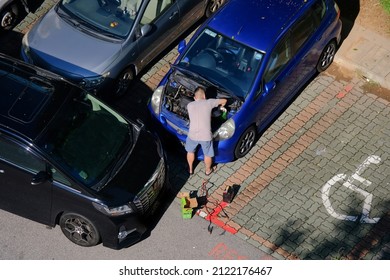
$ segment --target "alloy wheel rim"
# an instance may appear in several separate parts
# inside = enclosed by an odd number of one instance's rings
[[[328,48],[324,54],[324,56],[322,62],[322,67],[326,67],[330,65],[334,59],[335,51],[334,45],[330,44]]]
[[[12,12],[7,12],[3,17],[1,21],[1,25],[2,27],[6,27],[11,26],[14,19],[14,16]]]
[[[254,134],[251,130],[251,132],[247,133],[244,138],[243,138],[241,143],[240,148],[239,150],[242,155],[247,153],[252,146],[254,141]]]
[[[132,75],[129,73],[125,73],[121,78],[118,83],[118,85],[117,94],[120,95],[126,91],[129,86],[130,83],[132,79]]]
[[[214,0],[210,6],[210,12],[213,13],[219,9],[222,5],[223,1],[219,0]]]
[[[83,244],[88,245],[93,238],[93,232],[90,228],[89,224],[77,218],[73,218],[71,219],[67,219],[65,223],[65,230],[69,236],[79,244]]]

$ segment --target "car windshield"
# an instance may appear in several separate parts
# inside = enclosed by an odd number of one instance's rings
[[[99,34],[118,36],[123,38],[128,35],[132,27],[139,8],[137,4],[138,1],[103,0],[62,0],[59,7],[72,17],[70,18],[66,18],[75,24],[80,27],[80,25],[99,32],[99,31],[104,32]]]
[[[238,97],[245,99],[254,81],[262,59],[263,54],[234,40],[209,29],[205,29],[189,48],[178,63],[179,66],[196,73],[203,77],[207,77],[212,83],[216,84],[234,94]]]
[[[131,124],[111,109],[90,95],[86,94],[78,98],[74,98],[72,102],[65,103],[53,119],[44,133],[37,142],[38,146],[48,154],[50,158],[60,166],[62,170],[74,179],[84,185],[94,189],[99,185],[105,182],[107,177],[110,177],[125,158],[132,145],[132,129]]]

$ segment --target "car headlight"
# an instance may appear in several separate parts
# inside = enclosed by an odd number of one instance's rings
[[[85,78],[78,84],[82,87],[88,90],[93,89],[99,87],[110,74],[110,72],[107,72],[100,76],[98,76]]]
[[[133,208],[128,204],[116,207],[109,207],[103,204],[99,204],[95,202],[92,202],[93,206],[98,210],[103,213],[110,216],[117,216],[134,213],[135,212]]]
[[[161,104],[162,100],[163,91],[164,87],[163,86],[159,86],[154,92],[151,98],[150,103],[152,109],[155,115],[159,115],[160,113]]]
[[[24,53],[27,58],[28,58],[29,62],[31,62],[30,49],[29,43],[28,40],[28,35],[29,33],[28,32],[23,36],[22,41],[22,48]]]
[[[235,123],[233,119],[231,118],[222,124],[218,130],[214,132],[213,138],[217,141],[226,140],[232,137],[235,131]]]

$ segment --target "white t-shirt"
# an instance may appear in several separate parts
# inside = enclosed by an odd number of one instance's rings
[[[218,99],[201,99],[190,102],[187,106],[190,122],[188,137],[193,140],[198,141],[212,141],[211,122],[211,112],[213,108],[217,107],[220,103]]]

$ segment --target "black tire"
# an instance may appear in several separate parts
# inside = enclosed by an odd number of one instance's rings
[[[205,14],[207,18],[211,16],[213,14],[224,4],[226,0],[209,0],[207,5]]]
[[[256,141],[257,134],[255,126],[251,126],[242,134],[237,144],[234,152],[236,159],[244,157],[251,149],[254,145]]]
[[[328,43],[322,52],[319,60],[317,64],[317,70],[318,72],[322,72],[326,70],[332,63],[334,59],[336,53],[337,47],[335,41],[330,41],[332,42]]]
[[[19,19],[20,13],[21,12],[19,7],[17,3],[15,3],[9,5],[3,9],[0,13],[0,31],[4,31],[13,29],[16,25]]]
[[[125,70],[118,76],[115,87],[115,92],[114,97],[117,98],[121,97],[125,94],[132,84],[134,80],[135,74],[134,76],[134,71],[130,68],[128,68]]]
[[[78,245],[85,247],[91,247],[97,245],[100,241],[100,235],[95,225],[87,218],[77,214],[73,213],[64,213],[60,219],[59,224],[63,233],[69,240]]]

